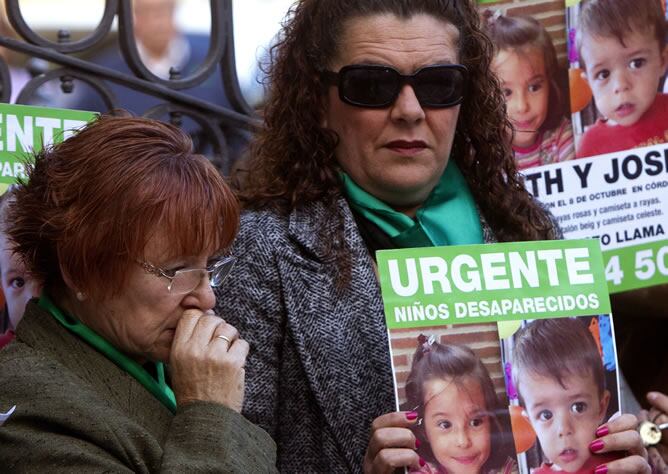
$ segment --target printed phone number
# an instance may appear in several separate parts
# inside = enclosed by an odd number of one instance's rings
[[[632,257],[633,261],[632,276],[639,281],[647,281],[659,276],[668,277],[668,245],[664,245],[657,249],[652,248],[639,250],[634,253]],[[627,275],[628,261],[625,265],[623,255],[616,254],[611,257],[606,264],[605,271],[607,281],[616,286],[621,285]]]

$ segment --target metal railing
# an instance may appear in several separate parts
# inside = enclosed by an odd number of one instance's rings
[[[88,85],[99,95],[108,111],[120,106],[106,82],[111,82],[160,99],[159,104],[144,112],[143,115],[156,118],[165,117],[173,124],[181,126],[185,117],[197,124],[203,138],[196,142],[200,151],[204,151],[223,173],[229,172],[232,162],[227,137],[240,131],[251,132],[260,127],[260,121],[241,94],[236,72],[231,0],[210,0],[211,24],[209,48],[204,60],[193,72],[186,76],[175,68],[170,69],[170,79],[162,79],[151,72],[143,63],[140,57],[133,29],[133,17],[131,0],[106,0],[102,18],[92,33],[87,37],[74,41],[66,30],[59,30],[57,41],[48,40],[33,30],[25,20],[18,0],[5,0],[8,19],[21,39],[0,36],[0,46],[50,63],[55,67],[32,78],[20,91],[16,103],[31,104],[45,83],[56,80],[64,93],[71,93],[76,80]],[[110,33],[113,21],[118,16],[118,40],[122,57],[134,76],[80,58],[74,55],[98,49]],[[216,73],[219,67],[223,89],[230,107],[221,106],[182,92],[202,83]],[[0,57],[0,102],[9,102],[12,90],[9,68],[6,62]]]

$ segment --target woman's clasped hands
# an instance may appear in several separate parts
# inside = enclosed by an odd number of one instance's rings
[[[171,369],[173,390],[179,405],[195,401],[213,402],[222,404],[237,412],[241,412],[244,395],[245,364],[249,349],[248,343],[239,337],[238,331],[211,311],[203,312],[194,308],[185,311],[176,328],[169,361]]]

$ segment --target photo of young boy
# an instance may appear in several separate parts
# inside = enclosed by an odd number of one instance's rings
[[[600,115],[592,126],[585,126],[585,131],[576,149],[576,154],[579,158],[668,142],[668,96],[658,91],[668,63],[668,49],[666,45],[666,21],[660,0],[582,0],[577,15],[576,47],[584,75],[592,91],[596,109]]]
[[[474,333],[463,325],[457,328],[440,326],[409,330],[393,330],[390,335],[395,373],[399,387],[399,402],[402,410],[415,411],[419,417],[414,432],[418,442],[418,453],[425,463],[419,470],[410,472],[429,473],[453,472],[466,474],[510,472],[515,465],[516,454],[513,445],[506,400],[501,400],[505,392],[496,324],[477,325]],[[470,346],[466,341],[470,341],[473,334],[477,341]]]
[[[539,464],[529,466],[534,474],[543,474],[560,471],[572,473],[592,473],[598,465],[614,460],[615,456],[592,454],[603,447],[594,442],[599,427],[614,413],[618,411],[617,385],[615,368],[616,364],[608,372],[604,366],[604,356],[614,354],[612,333],[606,335],[599,331],[599,318],[608,318],[602,326],[607,326],[609,316],[589,316],[576,318],[541,319],[526,323],[512,337],[511,363],[513,384],[522,406],[539,442],[542,454],[539,458]]]

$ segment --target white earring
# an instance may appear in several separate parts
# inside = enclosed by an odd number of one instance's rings
[[[76,298],[80,301],[84,301],[86,298],[86,294],[82,292],[78,291],[76,293]]]

